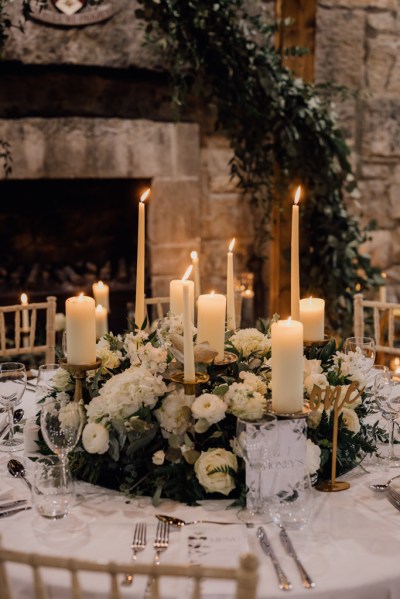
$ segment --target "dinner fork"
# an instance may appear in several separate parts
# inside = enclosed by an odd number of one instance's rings
[[[165,522],[158,522],[156,534],[154,541],[153,546],[156,551],[154,560],[155,564],[160,565],[160,553],[164,551],[168,548],[169,544],[169,524]]]
[[[137,553],[144,550],[146,545],[146,523],[137,523],[134,530],[134,534],[131,546],[132,552],[132,559],[135,563],[137,559]],[[125,586],[130,586],[133,582],[133,574],[127,572],[124,579],[121,584]]]

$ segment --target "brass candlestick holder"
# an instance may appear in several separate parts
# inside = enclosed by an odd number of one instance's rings
[[[280,420],[299,419],[305,419],[310,415],[311,411],[310,407],[309,402],[304,402],[301,410],[297,412],[289,413],[278,412],[272,409],[272,400],[267,400],[267,411],[275,416]]]
[[[225,351],[224,350],[223,359],[219,361],[215,360],[211,363],[211,366],[217,370],[221,371],[226,369],[231,365],[237,362],[238,358],[233,352]]]
[[[87,372],[93,370],[97,370],[101,366],[102,362],[100,358],[97,358],[95,363],[91,364],[77,365],[69,364],[64,357],[60,362],[60,366],[69,372],[73,379],[75,384],[74,395],[74,401],[80,401],[83,397],[84,382],[87,376]]]
[[[314,346],[320,349],[324,347],[331,341],[332,337],[326,334],[324,334],[324,339],[322,340],[314,341],[304,340],[303,344],[306,349],[310,349]]]
[[[170,376],[171,380],[176,383],[183,385],[185,395],[191,396],[195,395],[195,387],[199,384],[203,384],[207,383],[210,377],[207,373],[195,372],[195,381],[185,381],[184,376],[184,371],[177,371]]]

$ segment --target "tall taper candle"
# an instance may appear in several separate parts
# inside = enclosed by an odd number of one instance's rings
[[[235,242],[235,238],[233,238],[229,246],[227,256],[227,329],[232,331],[236,329],[235,308],[234,278],[233,259],[233,250]]]
[[[296,191],[294,202],[292,209],[292,226],[291,249],[291,316],[293,320],[300,321],[300,289],[299,266],[299,209],[298,204],[301,194],[301,186],[299,186]]]
[[[96,306],[100,305],[109,312],[110,311],[109,300],[109,286],[101,281],[97,281],[99,282],[92,284],[93,295],[95,300]]]
[[[136,325],[140,328],[142,327],[145,317],[145,207],[144,202],[150,193],[150,189],[147,189],[141,196],[138,208],[138,227],[137,250],[137,261],[136,284],[135,320]]]
[[[199,259],[197,251],[192,251],[191,254],[192,263],[193,267],[193,272],[194,286],[196,300],[198,298],[201,293],[200,277],[199,266]]]
[[[108,313],[106,309],[100,304],[98,304],[95,309],[96,327],[96,338],[99,339],[108,332]]]
[[[28,303],[28,297],[26,293],[22,293],[21,296],[21,305],[27,307],[22,310],[22,326],[21,330],[24,334],[25,333],[29,332],[30,328],[29,320]]]
[[[195,367],[194,358],[193,335],[193,328],[191,314],[190,289],[189,281],[183,280],[183,297],[184,309],[183,316],[184,338],[184,381],[190,383],[195,382]]]
[[[66,300],[66,324],[67,346],[67,360],[69,364],[78,365],[90,365],[96,363],[96,332],[95,309],[95,300],[82,294],[78,297],[71,297]]]

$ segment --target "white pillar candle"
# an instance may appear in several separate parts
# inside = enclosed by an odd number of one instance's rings
[[[145,319],[145,207],[144,203],[150,192],[150,188],[142,194],[138,207],[138,226],[137,249],[137,260],[136,283],[135,319],[135,324],[140,328],[141,328]]]
[[[212,293],[201,295],[198,300],[198,326],[197,343],[208,342],[211,348],[219,353],[216,357],[216,361],[222,361],[224,356],[225,330],[225,322],[226,300],[225,295]]]
[[[303,364],[304,360],[303,355],[303,326],[301,322],[290,319],[281,321],[272,324],[271,331],[271,336],[272,350],[271,357],[272,379],[271,383],[272,391],[272,408],[275,412],[288,414],[302,411],[303,401]]]
[[[194,358],[193,335],[193,329],[191,307],[190,281],[185,280],[183,283],[183,299],[184,307],[183,316],[184,338],[184,381],[190,383],[195,382],[195,367]]]
[[[300,318],[300,289],[299,266],[299,209],[298,204],[301,194],[301,185],[297,189],[295,196],[294,204],[292,208],[292,226],[291,249],[291,315],[292,319],[298,321]]]
[[[174,315],[179,315],[183,314],[184,310],[183,295],[183,284],[187,279],[190,275],[192,270],[192,266],[190,266],[185,273],[184,277],[180,280],[172,280],[170,283],[170,312]],[[194,301],[195,287],[193,281],[188,281],[189,292],[190,310],[192,321],[194,324]]]
[[[300,300],[300,320],[303,325],[304,340],[313,342],[316,341],[322,341],[324,338],[324,318],[325,302],[323,299],[310,297]]]
[[[94,283],[92,286],[93,293],[96,305],[96,306],[101,305],[108,312],[110,311],[109,300],[109,286],[101,281],[97,282],[99,283]]]
[[[108,312],[101,304],[97,304],[95,311],[96,329],[96,338],[99,339],[108,332]]]
[[[81,294],[79,297],[71,297],[66,300],[66,324],[67,346],[67,359],[69,364],[77,365],[94,364],[96,360],[96,332],[95,309],[95,302],[93,298]]]
[[[233,332],[236,328],[235,309],[234,275],[233,262],[233,249],[235,242],[235,237],[230,243],[227,255],[227,293],[226,297],[227,301],[227,329]]]
[[[28,301],[28,297],[26,293],[22,293],[21,296],[21,305],[23,306],[22,315],[22,332],[25,333],[29,332],[30,328],[29,320]]]
[[[196,299],[198,298],[201,293],[200,275],[199,268],[199,261],[198,254],[196,251],[192,251],[191,254],[192,264],[193,268],[194,290],[195,295]]]
[[[379,289],[379,298],[381,302],[387,302],[387,294],[386,281],[385,281],[384,285],[380,286]],[[387,275],[385,274],[387,273],[383,272],[381,274],[382,278],[386,280]]]

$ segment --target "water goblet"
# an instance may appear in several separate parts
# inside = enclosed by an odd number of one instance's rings
[[[51,520],[57,520],[66,517],[75,502],[74,487],[72,479],[68,469],[64,474],[60,461],[54,456],[48,456],[39,460],[35,465],[33,492],[33,501],[36,509],[41,517]]]
[[[74,449],[80,437],[83,428],[84,418],[82,407],[80,402],[71,401],[59,395],[54,398],[50,398],[46,400],[42,407],[40,420],[41,424],[41,430],[45,441],[49,448],[59,457],[65,478],[67,477],[66,470],[66,462],[68,454]]]
[[[264,506],[264,500],[261,493],[261,473],[267,467],[269,455],[270,455],[276,442],[276,424],[277,420],[276,416],[268,413],[261,417],[249,415],[245,418],[243,417],[237,419],[236,433],[237,441],[247,466],[255,472],[255,476],[248,493],[249,494],[247,506],[239,511],[238,518],[243,521],[249,523],[262,523],[269,519],[268,512]]]
[[[55,389],[55,384],[53,380],[54,375],[59,371],[60,367],[58,364],[44,364],[39,367],[38,372],[37,382],[36,389],[36,399],[40,400],[47,396]]]
[[[395,421],[400,415],[400,374],[395,372],[384,372],[379,374],[375,377],[374,388],[374,393],[376,402],[384,418],[390,422],[389,435],[389,445],[388,454],[385,461],[389,462],[389,467],[400,467],[400,461],[394,451],[394,429]]]
[[[5,362],[0,365],[0,403],[6,408],[9,425],[9,433],[8,438],[3,441],[0,445],[0,449],[4,451],[16,451],[23,440],[15,437],[14,432],[14,408],[20,403],[26,387],[27,379],[25,366],[21,363],[15,362]]]
[[[350,356],[359,354],[361,359],[359,364],[364,376],[368,375],[374,364],[375,358],[375,341],[369,337],[350,337],[345,340],[343,351],[344,353]]]

